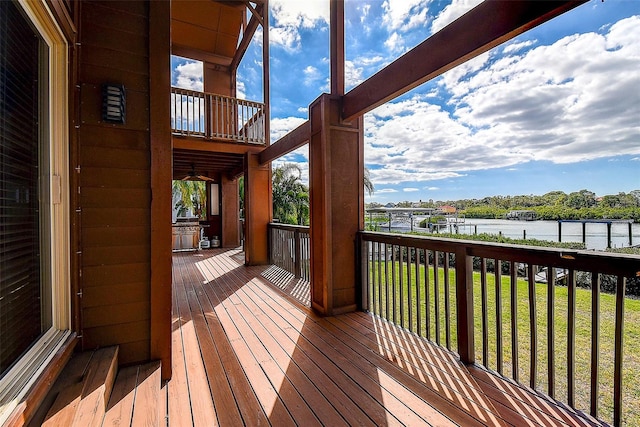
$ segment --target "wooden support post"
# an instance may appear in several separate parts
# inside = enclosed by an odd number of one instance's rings
[[[272,202],[271,167],[270,163],[260,167],[257,154],[247,153],[245,161],[245,260],[245,264],[250,265],[268,264],[268,224],[271,220],[272,214]]]
[[[170,4],[166,2],[152,2],[149,6],[149,107],[151,159],[151,235],[150,239],[151,253],[150,267],[151,272],[150,309],[150,350],[149,355],[151,359],[161,360],[161,379],[169,379],[171,375],[171,340],[172,322],[171,307],[172,303],[171,254],[171,174],[172,148],[170,122],[170,45]]]
[[[612,224],[613,223],[609,222],[607,224],[607,249],[610,249],[612,246]]]
[[[629,245],[629,246],[633,246],[632,229],[633,228],[632,225],[633,225],[632,221],[629,221],[628,226]]]
[[[233,248],[240,246],[239,206],[238,180],[223,176],[221,180],[222,196],[222,210],[221,214],[222,228],[221,236],[222,242],[222,247]]]
[[[357,306],[357,280],[356,233],[364,227],[364,152],[363,123],[362,117],[347,124],[340,120],[341,98],[324,94],[312,103],[309,110],[311,129],[311,136],[309,145],[311,233],[311,297],[313,309],[322,314],[332,315],[355,310]]]
[[[586,222],[582,222],[582,243],[586,243]]]
[[[475,360],[474,338],[473,281],[473,258],[467,255],[464,247],[460,247],[455,253],[456,267],[456,300],[458,344],[458,351],[461,361],[466,364],[472,364]]]

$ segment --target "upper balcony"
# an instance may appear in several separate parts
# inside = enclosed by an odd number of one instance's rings
[[[258,145],[266,145],[265,130],[265,104],[220,95],[177,88],[171,88],[171,114],[172,120],[171,127],[174,135],[201,138],[210,140]]]

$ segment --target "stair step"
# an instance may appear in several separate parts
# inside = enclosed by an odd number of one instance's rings
[[[112,391],[117,372],[118,360],[118,346],[77,354],[70,362],[61,376],[62,385],[56,384],[55,389],[59,391],[55,400],[44,420],[42,426],[101,426]]]
[[[158,426],[163,419],[163,411],[161,395],[161,375],[160,362],[156,361],[142,365],[130,367],[121,370],[118,374],[104,420],[103,426],[139,425]]]

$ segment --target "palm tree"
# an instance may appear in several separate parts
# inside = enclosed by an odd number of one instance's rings
[[[375,189],[374,185],[370,178],[370,172],[369,170],[366,166],[364,169],[364,187],[367,192],[370,196],[374,193]]]
[[[287,163],[274,168],[272,173],[273,201],[273,215],[283,223],[303,225],[308,223],[309,213],[309,192],[308,187],[301,182],[301,168],[295,164]]]
[[[186,213],[187,210],[192,210],[194,214],[201,219],[206,218],[206,183],[203,181],[192,181],[174,180],[172,184],[172,194],[180,198],[175,207],[179,210],[179,215]]]

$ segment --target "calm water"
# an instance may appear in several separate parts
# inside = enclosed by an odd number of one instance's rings
[[[526,231],[526,238],[554,241],[558,241],[558,221],[518,221],[495,219],[466,219],[464,224],[459,225],[459,234],[473,234],[477,226],[477,233],[502,234],[507,237],[521,239]],[[586,224],[586,249],[605,250],[607,245],[607,224]],[[629,229],[627,223],[612,223],[612,248],[629,247]],[[582,242],[582,223],[562,223],[562,242]],[[635,222],[632,226],[632,242],[634,246],[640,244],[640,224]],[[416,231],[421,230],[415,226]]]

